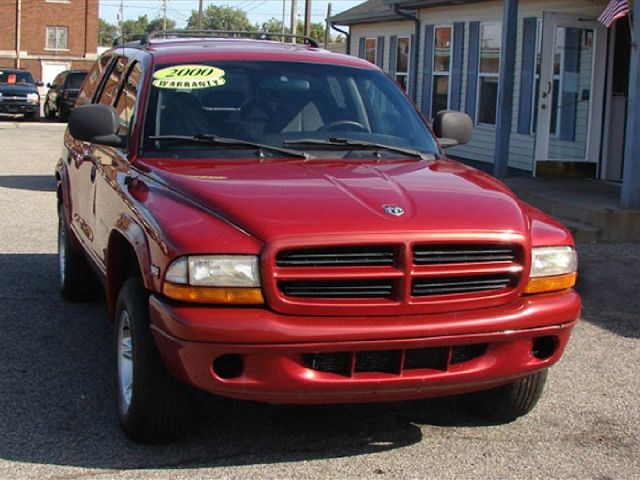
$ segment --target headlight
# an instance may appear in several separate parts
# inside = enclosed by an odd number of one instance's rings
[[[167,270],[163,291],[166,296],[177,300],[201,303],[245,304],[264,304],[261,288],[258,257],[243,255],[201,255],[180,258],[174,261]]]
[[[568,246],[559,246],[557,247],[541,247],[532,249],[532,261],[531,266],[530,279],[524,293],[539,293],[559,290],[574,287],[577,275],[577,255],[574,249]]]
[[[29,102],[33,103],[37,103],[39,100],[40,99],[39,94],[35,93],[28,93],[26,97]]]

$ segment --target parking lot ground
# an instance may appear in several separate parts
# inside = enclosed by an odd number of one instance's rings
[[[103,300],[87,304],[64,303],[57,292],[56,215],[53,169],[60,152],[64,125],[52,123],[23,123],[0,120],[0,213],[0,328],[0,479],[48,479],[329,478],[458,478],[542,478],[625,479],[640,478],[640,317],[640,244],[579,244],[581,271],[578,287],[584,297],[584,312],[562,361],[552,369],[544,396],[532,414],[506,425],[481,424],[466,414],[454,398],[372,405],[300,407],[273,406],[201,396],[201,412],[194,430],[181,441],[160,447],[135,444],[120,432],[115,414],[112,333]]]

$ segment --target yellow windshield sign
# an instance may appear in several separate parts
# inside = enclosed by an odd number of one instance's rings
[[[217,87],[223,85],[227,82],[224,77],[225,73],[222,69],[206,65],[180,65],[166,68],[156,71],[153,75],[153,86],[158,88],[173,89],[196,89]]]

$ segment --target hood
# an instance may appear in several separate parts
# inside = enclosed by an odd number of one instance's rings
[[[38,93],[38,89],[34,84],[22,85],[12,84],[0,83],[0,92],[4,95],[19,94]]]
[[[281,237],[359,233],[472,232],[505,232],[526,234],[526,219],[516,197],[502,184],[490,176],[453,161],[362,162],[334,161],[286,161],[270,160],[259,162],[220,162],[205,165],[172,161],[149,162],[145,166],[157,180],[170,186],[175,190],[217,212],[263,241],[269,242]],[[384,206],[402,207],[404,215],[396,216],[385,212]]]

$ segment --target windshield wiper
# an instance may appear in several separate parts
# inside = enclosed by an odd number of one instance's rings
[[[289,140],[284,142],[285,145],[303,145],[336,146],[340,146],[361,148],[385,150],[400,153],[425,160],[430,160],[434,158],[434,155],[426,154],[417,150],[389,145],[348,138],[332,137],[333,138],[321,139],[305,139]]]
[[[211,134],[190,135],[164,135],[150,136],[149,138],[153,140],[173,140],[188,143],[197,143],[213,145],[222,145],[240,147],[255,148],[259,150],[267,150],[283,154],[288,156],[297,158],[310,159],[311,157],[308,153],[290,149],[269,145],[257,143],[241,139],[224,137]]]

